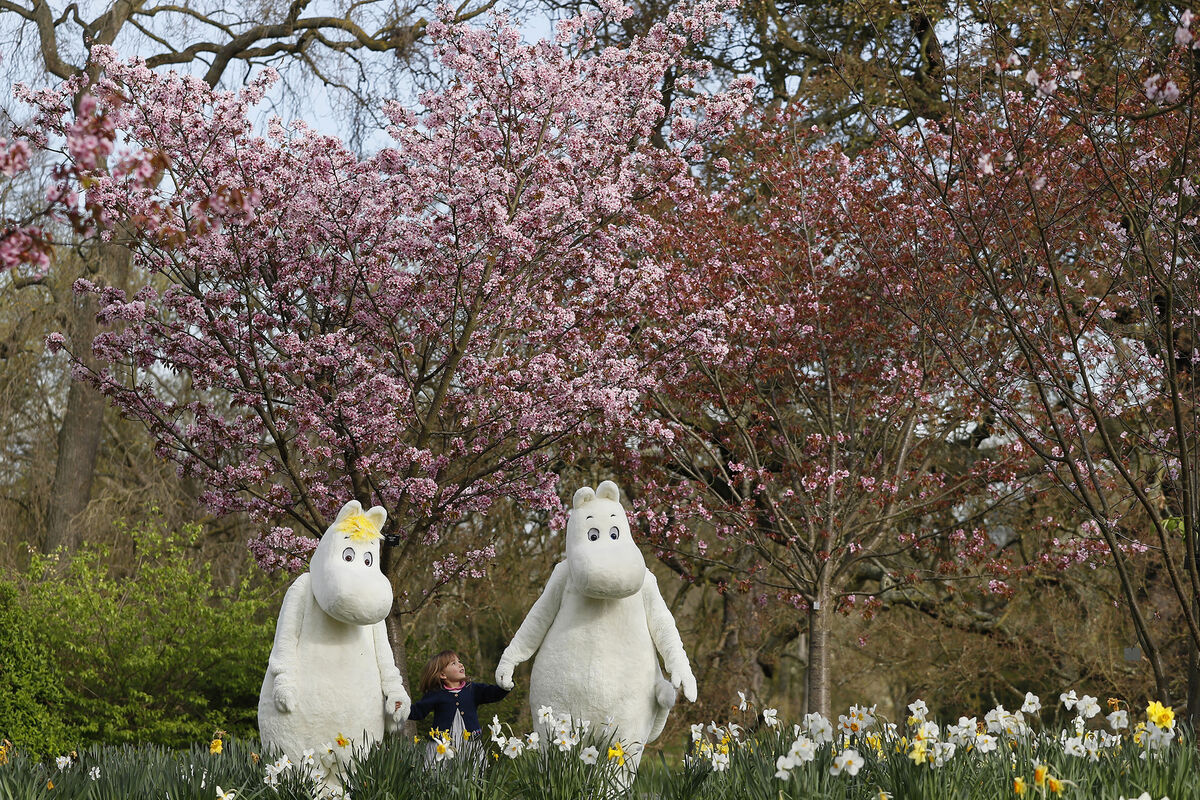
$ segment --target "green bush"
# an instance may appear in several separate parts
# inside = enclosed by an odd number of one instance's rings
[[[285,580],[265,578],[251,567],[236,586],[219,586],[214,580],[211,567],[193,546],[201,533],[197,527],[174,533],[152,524],[127,531],[134,544],[134,558],[116,570],[106,549],[87,545],[72,555],[34,556],[27,571],[14,577],[18,589],[15,632],[9,634],[28,642],[32,659],[44,661],[38,687],[48,682],[56,688],[53,703],[29,690],[5,709],[0,725],[14,743],[32,753],[62,752],[65,726],[72,744],[153,743],[179,748],[210,737],[217,728],[247,736],[256,732],[257,697],[271,645],[276,614]],[[39,718],[39,701],[47,709]]]
[[[47,649],[34,639],[27,621],[17,603],[17,588],[9,582],[0,581],[0,735],[37,754],[65,750],[71,740],[68,724],[61,718],[62,692],[60,674]]]

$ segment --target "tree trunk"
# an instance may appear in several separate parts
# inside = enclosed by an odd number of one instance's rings
[[[414,695],[415,689],[410,683],[408,675],[407,652],[404,633],[401,628],[399,614],[393,610],[387,617],[385,622],[395,664],[403,679],[406,688],[413,700],[419,699]]]
[[[105,402],[101,395],[82,381],[72,379],[64,412],[57,439],[57,460],[53,482],[47,504],[46,525],[41,548],[48,553],[61,547],[70,551],[76,549],[81,537],[78,520],[90,501],[103,425]],[[75,296],[70,308],[70,347],[90,368],[95,366],[91,353],[91,342],[97,330],[95,318],[98,305],[93,295]]]
[[[829,652],[832,617],[830,594],[822,579],[818,583],[814,600],[809,610],[809,622],[806,709],[808,713],[818,712],[829,719],[831,712],[831,699],[829,669]]]
[[[752,594],[729,590],[722,595],[722,634],[719,649],[705,673],[706,684],[719,688],[720,708],[727,709],[738,706],[738,691],[743,691],[748,697],[755,698],[760,704],[764,678],[763,671],[757,660],[757,653],[762,644],[763,632]]]
[[[77,380],[72,380],[57,440],[58,449],[55,475],[47,503],[46,526],[42,539],[43,552],[50,552],[60,547],[73,551],[81,540],[80,519],[90,500],[103,430],[105,400],[97,391]],[[67,331],[69,347],[87,369],[95,369],[96,362],[92,354],[92,342],[98,330],[96,316],[98,308],[95,294],[73,295],[67,314]],[[86,266],[96,281],[124,288],[129,280],[131,254],[126,248],[113,244],[99,244],[92,250]]]
[[[1193,646],[1189,655],[1187,693],[1187,707],[1186,712],[1188,720],[1194,729],[1200,726],[1200,652]]]

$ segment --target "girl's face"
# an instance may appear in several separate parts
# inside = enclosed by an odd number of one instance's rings
[[[458,657],[456,655],[453,660],[445,666],[441,673],[441,677],[444,682],[450,684],[458,684],[465,680],[466,676],[465,668]]]

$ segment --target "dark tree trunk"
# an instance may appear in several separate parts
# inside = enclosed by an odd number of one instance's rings
[[[78,519],[90,501],[102,432],[105,403],[104,398],[88,385],[78,380],[72,380],[57,440],[57,460],[52,487],[47,503],[46,527],[43,539],[43,552],[51,552],[60,547],[70,550],[76,549],[82,537]],[[94,295],[75,297],[71,307],[70,346],[88,366],[95,366],[91,354],[91,342],[96,332],[96,303]]]
[[[79,380],[72,380],[57,440],[57,462],[50,496],[47,500],[46,525],[42,541],[43,552],[51,552],[60,547],[70,550],[77,548],[85,532],[80,529],[82,515],[90,501],[103,431],[105,400],[99,393]],[[85,294],[72,297],[67,314],[68,345],[86,368],[95,369],[96,362],[92,354],[92,342],[98,330],[96,316],[98,308],[95,295]],[[122,246],[102,243],[93,252],[87,268],[97,282],[104,281],[123,287],[129,282],[130,252]]]
[[[1193,647],[1189,655],[1187,697],[1187,707],[1186,712],[1188,720],[1194,728],[1200,728],[1200,653]]]
[[[764,639],[761,622],[751,594],[730,590],[722,595],[722,635],[719,647],[706,676],[708,684],[715,688],[720,686],[718,696],[726,709],[736,706],[739,700],[737,692],[742,690],[749,697],[761,698],[765,675],[756,657]]]

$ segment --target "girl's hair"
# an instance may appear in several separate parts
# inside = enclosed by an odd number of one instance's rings
[[[423,695],[442,687],[441,674],[445,667],[457,658],[457,653],[452,650],[444,650],[429,659],[421,673],[419,684],[419,690]]]

